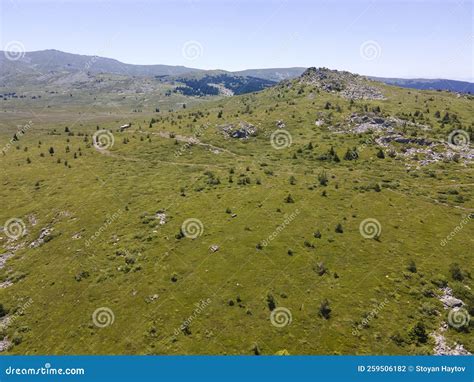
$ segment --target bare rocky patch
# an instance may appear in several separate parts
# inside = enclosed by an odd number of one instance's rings
[[[228,138],[247,139],[253,136],[256,136],[257,132],[257,128],[250,123],[241,120],[238,124],[234,124],[230,123],[217,126],[218,130],[220,130],[224,136],[224,137]]]
[[[310,67],[300,76],[300,82],[315,86],[324,91],[331,93],[336,93],[344,98],[358,100],[382,100],[386,99],[380,89],[376,86],[374,82],[362,76],[344,71],[331,70],[326,68],[320,68]]]
[[[470,355],[471,353],[467,350],[466,350],[462,344],[455,343],[452,347],[448,345],[446,338],[444,333],[448,330],[449,326],[446,322],[442,322],[440,327],[435,332],[431,333],[431,337],[435,340],[435,346],[433,350],[435,355]],[[463,301],[453,296],[453,292],[451,288],[445,287],[441,288],[442,294],[437,297],[443,304],[444,309],[448,310],[449,309],[460,309],[464,305]]]

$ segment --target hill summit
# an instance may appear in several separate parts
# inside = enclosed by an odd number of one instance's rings
[[[338,93],[345,98],[352,99],[365,99],[380,100],[385,98],[380,89],[376,85],[376,83],[362,76],[345,71],[332,70],[327,68],[321,68],[311,67],[305,70],[298,80],[299,83],[314,85],[318,88],[327,92]]]

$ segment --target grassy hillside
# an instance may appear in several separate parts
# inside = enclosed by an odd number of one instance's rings
[[[54,117],[57,108],[42,111],[40,118],[26,109],[20,114],[8,113],[10,130],[2,129],[2,145],[8,145],[13,133],[11,126],[32,123],[1,157],[1,196],[4,201],[0,222],[16,218],[17,238],[1,233],[2,258],[9,258],[0,270],[4,344],[10,354],[273,354],[280,352],[294,354],[432,354],[436,342],[430,333],[436,333],[450,313],[438,298],[442,287],[449,286],[471,316],[474,308],[472,269],[474,182],[472,147],[452,140],[454,130],[463,130],[471,140],[474,125],[473,98],[431,91],[413,91],[355,79],[346,74],[321,71],[308,76],[255,93],[231,97],[170,112],[129,114],[110,107],[110,114],[88,118],[87,108],[78,104],[68,123]],[[444,334],[450,347],[456,342],[474,352],[473,320],[457,328],[451,325]],[[120,124],[132,122],[132,127],[119,132]]]

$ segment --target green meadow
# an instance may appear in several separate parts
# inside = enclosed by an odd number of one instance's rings
[[[0,225],[12,218],[20,219],[20,235],[13,239],[4,232],[0,233],[3,254],[11,254],[0,270],[2,332],[9,354],[434,354],[435,334],[451,313],[440,300],[441,288],[450,287],[454,297],[463,301],[462,326],[450,323],[444,333],[448,346],[462,344],[467,351],[474,352],[473,210],[474,202],[472,159],[455,156],[424,163],[427,153],[410,153],[410,149],[420,149],[414,138],[446,143],[452,130],[463,130],[472,141],[474,126],[474,98],[446,92],[408,90],[376,83],[385,100],[351,100],[294,79],[257,93],[218,98],[173,97],[156,113],[157,101],[115,100],[118,106],[80,94],[81,103],[72,100],[26,105],[20,100],[4,101],[1,110],[1,185]],[[406,121],[396,129],[414,141],[379,146],[380,131],[353,132],[349,128],[352,115],[368,115],[387,119],[391,117]],[[245,139],[225,135],[224,126],[238,127],[240,123],[257,129]],[[376,235],[361,228],[367,219],[375,223]],[[17,128],[32,123],[21,136],[10,142]],[[104,149],[93,136],[101,133]],[[435,152],[449,149],[447,145],[434,148]],[[119,131],[126,122],[132,126]]]

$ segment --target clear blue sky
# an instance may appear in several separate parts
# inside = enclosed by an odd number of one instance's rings
[[[182,0],[170,1],[120,0],[116,1],[96,0],[59,0],[55,1],[35,0],[1,0],[0,50],[12,41],[20,41],[27,51],[54,49],[75,53],[111,57],[127,63],[182,65],[207,69],[239,70],[249,68],[307,66],[323,66],[376,76],[474,79],[473,1],[439,0],[354,1],[244,0]],[[183,55],[183,47],[187,47],[191,50]],[[184,44],[189,41],[197,43]]]

